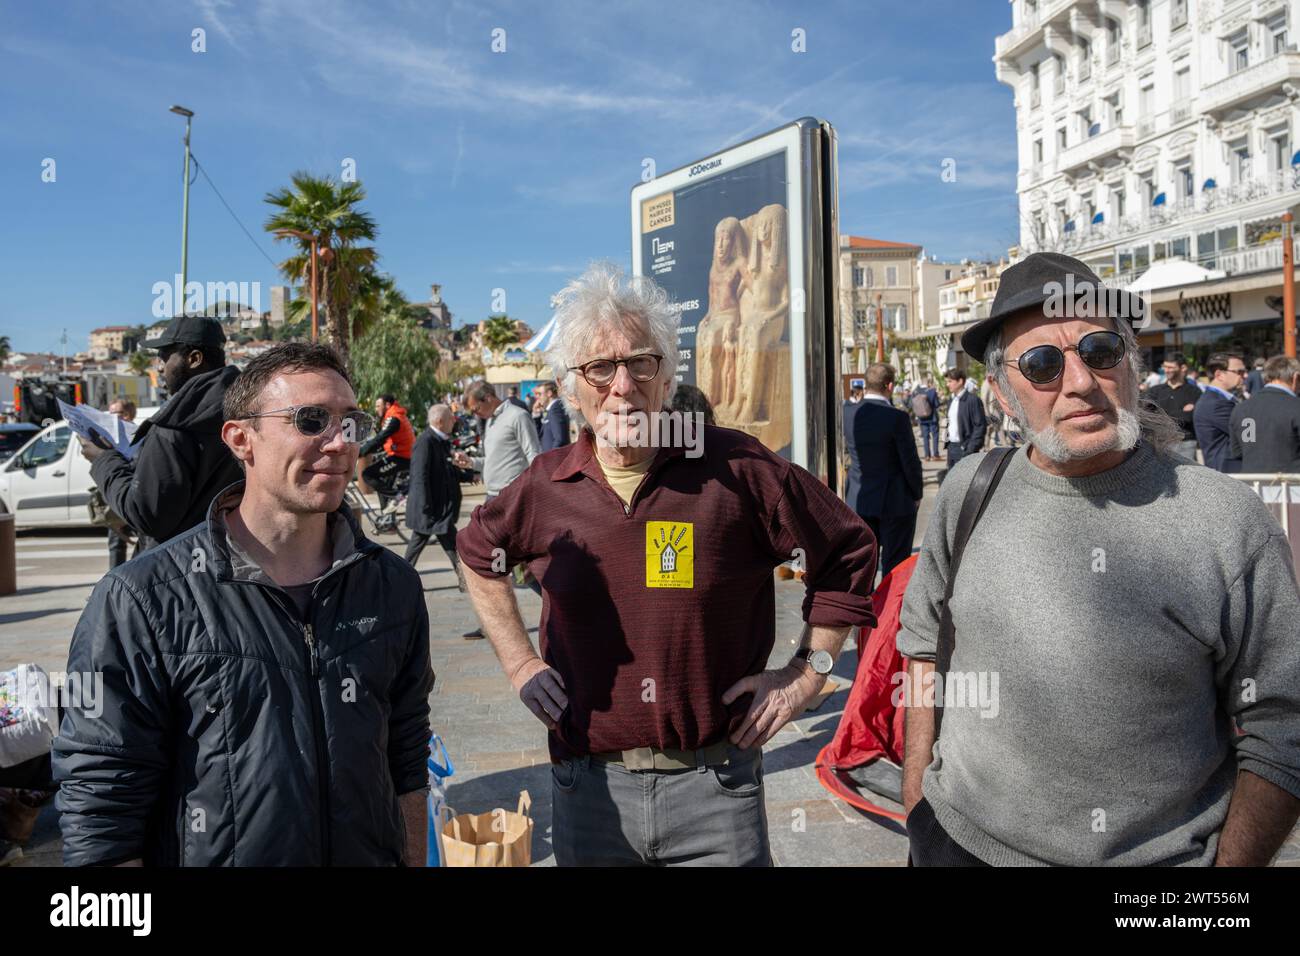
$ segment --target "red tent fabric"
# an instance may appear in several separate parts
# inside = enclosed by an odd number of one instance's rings
[[[904,659],[895,646],[903,597],[918,557],[913,554],[884,577],[872,597],[877,626],[860,630],[858,641],[859,661],[854,682],[841,721],[833,738],[819,753],[815,767],[818,779],[827,790],[859,809],[901,822],[906,819],[903,814],[880,807],[869,799],[871,792],[848,776],[848,772],[882,759],[901,768],[904,736],[904,707],[894,705],[892,700],[899,685],[894,676],[905,669]]]

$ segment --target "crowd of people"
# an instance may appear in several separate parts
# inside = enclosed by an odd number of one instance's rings
[[[1121,316],[1045,309],[1046,287],[1101,282],[1069,256],[1034,254],[1006,270],[989,317],[963,332],[963,349],[989,369],[982,388],[951,368],[942,397],[930,382],[906,383],[898,406],[895,369],[874,363],[842,411],[848,472],[844,496],[742,431],[715,426],[707,394],[677,382],[679,317],[657,285],[597,264],[559,293],[549,363],[558,375],[525,398],[480,380],[430,409],[419,433],[397,395],[379,395],[372,415],[360,407],[348,371],[330,347],[286,342],[234,370],[215,320],[178,317],[154,343],[171,399],[137,432],[135,458],[82,443],[104,502],[137,537],[136,554],[98,582],[73,634],[67,671],[103,676],[98,712],[68,701],[50,755],[0,773],[3,838],[19,840],[56,788],[65,863],[77,865],[423,865],[431,687],[429,616],[416,563],[436,538],[474,610],[510,685],[545,730],[552,762],[551,846],[560,865],[771,865],[761,747],[820,694],[851,630],[878,624],[871,598],[878,574],[910,574],[896,640],[913,684],[939,683],[938,697],[907,709],[903,797],[912,862],[918,865],[1268,863],[1300,816],[1300,664],[1294,645],[1300,598],[1288,540],[1260,498],[1221,471],[1300,461],[1296,360],[1270,358],[1244,402],[1245,363],[1237,356],[1212,356],[1205,390],[1190,383],[1181,356],[1168,356],[1162,380],[1145,380],[1133,330]],[[384,498],[404,497],[410,542],[403,557],[368,538],[344,497],[363,455],[374,456],[361,475]],[[795,562],[803,574],[802,630],[788,659],[768,666],[777,641],[775,569]],[[671,410],[700,421],[699,449],[637,440],[633,420]],[[996,720],[942,691],[950,678],[993,673],[1007,691]],[[922,460],[947,464],[919,552],[912,546],[926,478]],[[537,643],[531,639],[514,590],[525,585],[543,598]],[[458,532],[466,481],[481,481],[485,498]],[[1177,554],[1178,575],[1150,556]]]

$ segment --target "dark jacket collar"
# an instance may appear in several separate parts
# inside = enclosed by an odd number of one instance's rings
[[[245,580],[276,586],[260,567],[246,558],[229,538],[225,515],[227,511],[237,505],[244,492],[245,481],[241,480],[230,485],[215,496],[208,510],[207,526],[214,553],[211,557],[218,581]],[[381,547],[365,536],[345,499],[340,508],[329,516],[329,526],[333,547],[332,565],[321,577],[326,577]]]

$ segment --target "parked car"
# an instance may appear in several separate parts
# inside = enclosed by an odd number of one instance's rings
[[[0,463],[5,462],[34,436],[41,430],[40,426],[30,423],[6,423],[0,425]]]
[[[16,528],[43,526],[91,527],[87,505],[94,482],[90,474],[90,464],[81,453],[81,446],[65,421],[58,421],[40,430],[0,466],[0,512],[14,514]],[[136,423],[143,422],[157,409],[150,408],[137,411]]]

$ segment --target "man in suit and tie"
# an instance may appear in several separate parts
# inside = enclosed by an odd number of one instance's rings
[[[540,445],[543,452],[570,444],[570,422],[563,401],[559,399],[556,385],[551,381],[539,387],[544,394],[545,407],[542,416],[540,432]]]
[[[1296,395],[1300,386],[1300,360],[1279,354],[1265,364],[1262,372],[1264,383],[1248,400],[1237,405],[1232,413],[1230,430],[1231,456],[1241,460],[1241,472],[1251,474],[1280,473],[1300,473],[1300,398]]]
[[[411,458],[411,478],[406,505],[406,522],[411,538],[404,557],[414,567],[431,537],[436,537],[457,575],[460,591],[465,590],[456,547],[456,526],[462,501],[461,472],[451,461],[452,449],[451,439],[457,423],[449,405],[435,404],[428,411],[428,426],[415,442]]]
[[[866,521],[879,544],[879,565],[884,575],[911,554],[919,501],[923,494],[922,468],[909,418],[906,412],[892,406],[890,399],[896,372],[888,364],[874,363],[867,369],[864,397],[857,403],[845,403],[843,415],[846,444],[850,457],[846,502]]]
[[[966,455],[977,453],[983,450],[987,429],[987,419],[980,397],[966,387],[967,378],[964,372],[954,368],[945,373],[945,383],[951,398],[948,408],[946,437],[949,471]]]
[[[1231,439],[1231,418],[1237,404],[1236,393],[1242,386],[1248,370],[1240,354],[1216,353],[1209,357],[1207,364],[1210,381],[1194,411],[1194,429],[1207,467],[1226,473],[1240,471],[1240,459],[1233,457]]]

